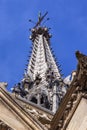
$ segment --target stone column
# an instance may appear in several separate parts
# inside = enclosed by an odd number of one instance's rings
[[[40,105],[40,94],[38,92],[37,99],[37,104]]]
[[[53,98],[52,111],[55,113],[57,111],[58,107],[58,102],[57,89],[57,85],[55,84],[53,88]]]

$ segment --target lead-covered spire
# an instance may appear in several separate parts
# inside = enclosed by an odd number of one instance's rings
[[[47,27],[43,27],[41,26],[41,22],[47,14],[46,12],[45,15],[41,16],[41,13],[38,20],[38,21],[34,27],[35,28],[31,29],[31,34],[30,39],[32,40],[32,44],[33,46],[31,55],[25,75],[22,81],[21,82],[22,89],[24,93],[25,94],[21,96],[27,99],[26,100],[32,101],[33,102],[40,106],[44,107],[54,112],[55,113],[59,105],[61,100],[64,95],[66,90],[65,89],[63,81],[61,77],[60,71],[56,63],[50,48],[50,43],[51,33],[50,35],[49,30]]]
[[[50,48],[50,40],[51,34],[49,34],[49,29],[45,27],[37,27],[39,28],[34,28],[30,31],[32,31],[31,37],[30,35],[30,39],[31,39],[33,43],[33,47],[31,56],[28,66],[27,70],[27,74],[30,76],[32,76],[32,79],[35,80],[35,77],[37,74],[38,73],[41,77],[43,81],[43,78],[46,78],[46,73],[47,75],[48,71],[51,71],[56,79],[62,78],[61,77],[59,70],[53,57],[53,55]]]

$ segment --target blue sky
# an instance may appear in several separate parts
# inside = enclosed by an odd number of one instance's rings
[[[62,72],[65,76],[69,75],[72,71],[76,69],[77,61],[75,57],[75,51],[78,50],[87,55],[87,0],[0,0],[0,81],[8,82],[8,88],[10,88],[14,86],[14,84],[18,83],[23,78],[24,70],[26,67],[27,61],[29,54],[31,43],[31,42],[28,38],[30,34],[29,29],[35,26],[27,21],[30,19],[37,21],[38,12],[40,11],[44,14],[47,10],[49,12],[48,17],[51,19],[44,25],[51,28],[50,33],[52,34],[51,43],[55,54],[57,58],[57,60],[61,66]]]

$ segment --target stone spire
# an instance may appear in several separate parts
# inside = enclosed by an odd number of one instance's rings
[[[32,52],[25,76],[21,83],[22,88],[24,91],[22,92],[25,92],[23,97],[26,97],[26,99],[33,102],[54,112],[56,112],[56,111],[61,100],[65,93],[65,89],[63,81],[61,77],[60,71],[56,63],[50,48],[50,42],[51,34],[49,34],[49,28],[41,26],[41,22],[47,14],[47,13],[43,16],[42,17],[40,13],[40,15],[38,21],[33,29],[31,29],[31,34],[30,38],[32,41],[33,49],[32,47]]]

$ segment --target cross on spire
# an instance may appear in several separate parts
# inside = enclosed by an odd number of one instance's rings
[[[38,21],[34,27],[35,28],[39,26],[40,26],[41,23],[45,17],[48,13],[47,11],[42,17],[41,13],[41,11],[38,16]]]
[[[39,11],[38,17],[38,21],[36,23],[34,22],[30,19],[29,22],[31,22],[35,23],[34,29],[35,28],[36,28],[41,25],[42,22],[48,13],[47,11],[42,17],[41,11],[40,13]],[[48,19],[47,18],[47,20],[48,20]]]

